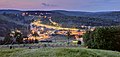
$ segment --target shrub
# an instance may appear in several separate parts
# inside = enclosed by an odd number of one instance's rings
[[[115,50],[120,51],[120,27],[104,27],[100,28],[95,29],[97,30],[91,32],[89,31],[83,36],[86,47],[87,45],[89,48],[102,49],[111,50]]]

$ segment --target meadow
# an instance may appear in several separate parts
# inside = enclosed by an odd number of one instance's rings
[[[5,48],[1,48],[0,51],[0,57],[120,57],[120,52],[115,51],[103,50],[94,49],[80,48],[42,48],[34,49],[20,48],[11,49]]]

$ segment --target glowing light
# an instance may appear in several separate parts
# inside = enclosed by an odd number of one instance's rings
[[[15,33],[15,31],[11,31],[11,33]]]
[[[37,14],[36,12],[35,14]]]
[[[47,16],[44,16],[44,18],[47,18]]]
[[[25,13],[22,13],[22,16],[25,16]]]

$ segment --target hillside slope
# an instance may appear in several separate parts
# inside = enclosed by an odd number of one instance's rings
[[[19,29],[23,29],[27,27],[28,25],[29,24],[21,23],[23,22],[19,21],[19,18],[15,17],[11,16],[13,17],[11,17],[7,15],[0,15],[0,36],[3,37],[12,29],[19,28]]]
[[[57,12],[67,16],[71,16],[84,17],[97,18],[106,19],[110,20],[109,19],[116,21],[119,21],[120,23],[120,11],[113,11],[99,12],[89,12],[75,11],[69,11],[59,10],[54,11]]]

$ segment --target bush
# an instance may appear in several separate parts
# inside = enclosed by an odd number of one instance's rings
[[[101,49],[112,50],[120,51],[120,27],[103,27],[101,28],[97,28],[95,31],[91,32],[89,31],[83,36],[86,47],[87,45],[88,47],[89,48]]]

